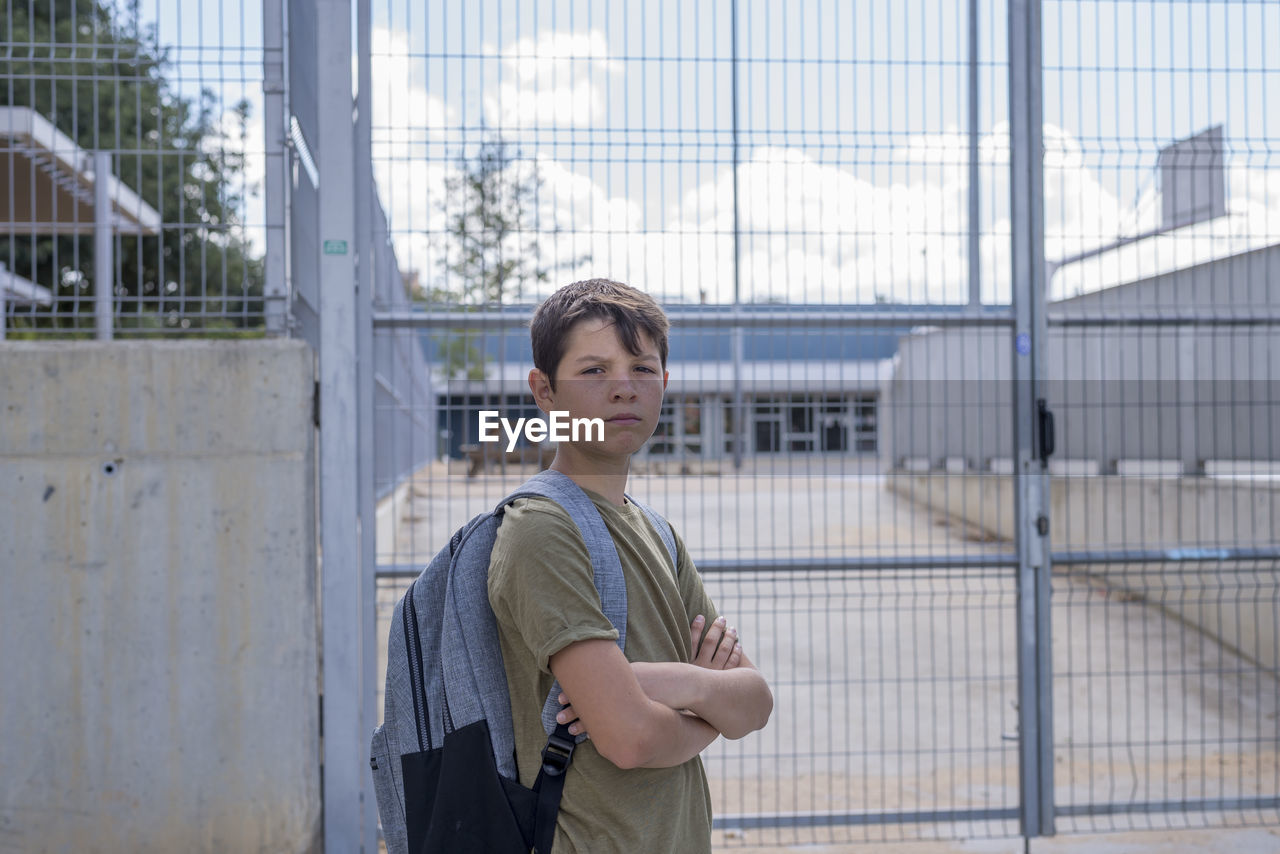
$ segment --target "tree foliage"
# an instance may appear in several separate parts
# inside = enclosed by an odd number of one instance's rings
[[[31,107],[84,149],[114,151],[114,174],[161,215],[163,226],[159,236],[119,236],[115,243],[116,295],[121,304],[116,328],[207,329],[260,325],[263,312],[263,264],[241,235],[243,147],[223,145],[221,103],[208,88],[195,97],[182,95],[165,79],[170,67],[167,52],[159,48],[154,30],[139,31],[137,3],[123,16],[105,0],[42,0],[8,4],[10,29],[0,32],[10,67],[1,94],[7,104]],[[67,329],[92,328],[94,265],[92,236],[34,236],[19,232],[0,242],[0,256],[13,271],[52,290],[56,301],[51,317],[14,318],[15,326],[55,326]],[[249,105],[242,101],[229,110],[243,135],[249,116]]]
[[[548,282],[555,271],[575,267],[590,260],[588,254],[548,264],[543,258],[540,238],[545,232],[538,228],[537,207],[543,182],[536,161],[522,157],[497,133],[488,133],[471,157],[459,157],[454,171],[445,180],[445,195],[438,207],[446,222],[441,242],[440,284],[417,299],[461,310],[498,307],[525,299],[537,285]],[[475,332],[452,332],[439,343],[447,377],[464,375],[469,379],[485,378],[484,356]]]

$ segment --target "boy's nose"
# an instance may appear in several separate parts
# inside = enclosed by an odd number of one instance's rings
[[[633,383],[629,376],[616,382],[613,387],[612,397],[616,400],[626,400],[633,399],[637,396]]]

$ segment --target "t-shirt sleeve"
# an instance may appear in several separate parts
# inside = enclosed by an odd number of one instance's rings
[[[539,669],[549,673],[549,658],[572,643],[592,639],[617,640],[618,632],[603,613],[585,542],[568,514],[552,502],[539,499],[519,499],[508,508],[499,527],[491,555],[488,584],[490,603],[499,624],[514,638],[518,638],[536,660]]]

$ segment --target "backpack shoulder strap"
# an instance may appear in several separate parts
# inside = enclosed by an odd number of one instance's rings
[[[513,500],[528,497],[543,497],[555,501],[567,512],[583,537],[592,565],[594,583],[600,596],[602,611],[618,631],[618,647],[625,650],[627,611],[626,585],[616,547],[598,510],[588,495],[565,474],[545,469],[501,501],[493,513],[500,516]],[[557,698],[562,690],[556,681],[546,699],[541,717],[545,730],[549,735],[556,730],[555,716],[561,710]]]
[[[616,547],[598,510],[583,490],[567,476],[553,470],[545,470],[532,478],[516,491],[504,498],[494,510],[494,516],[500,517],[511,502],[522,497],[543,497],[555,501],[567,512],[582,536],[592,564],[593,580],[599,594],[603,613],[618,631],[618,647],[625,650],[627,614],[626,585]],[[542,752],[542,766],[533,787],[537,793],[534,828],[534,851],[543,854],[551,850],[566,773],[576,747],[586,736],[575,737],[569,734],[567,725],[559,724],[554,720],[561,707],[558,698],[562,687],[555,681],[544,703],[541,718],[548,740]]]
[[[678,576],[679,567],[677,553],[677,546],[673,530],[669,522],[652,508],[627,493],[626,499],[638,507],[643,511],[658,535],[664,544],[671,559],[672,571],[674,575]]]

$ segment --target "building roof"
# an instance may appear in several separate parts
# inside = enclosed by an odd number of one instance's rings
[[[11,189],[0,195],[0,231],[45,235],[93,234],[95,222],[94,209],[96,177],[93,167],[93,153],[82,148],[45,118],[27,106],[0,106],[0,181]],[[161,215],[114,175],[105,176],[112,208],[112,229],[115,234],[154,235],[160,231]]]
[[[48,289],[38,285],[8,270],[4,264],[0,262],[0,293],[3,297],[3,302],[13,305],[29,306],[35,304],[47,306],[52,304],[52,294]]]
[[[893,358],[839,361],[755,361],[742,363],[742,388],[744,393],[756,395],[817,394],[842,394],[878,391],[892,374]],[[450,395],[529,395],[527,379],[531,364],[508,361],[504,366],[489,364],[486,381],[453,380],[445,382],[436,377],[432,385],[438,393]],[[733,366],[730,361],[682,361],[671,365],[671,378],[665,395],[682,394],[730,393],[733,388]]]
[[[743,357],[745,362],[861,362],[891,358],[897,351],[899,338],[917,327],[887,325],[883,327],[806,329],[752,325],[745,330],[743,338]],[[673,304],[663,307],[681,312],[680,322],[673,323],[669,335],[669,361],[680,364],[732,361],[732,332],[722,325],[697,326],[696,316],[702,313],[723,315],[726,306]],[[518,327],[504,330],[479,330],[473,344],[482,349],[491,363],[501,359],[521,365],[526,371],[532,363],[532,352],[528,328]],[[882,312],[895,318],[891,323],[902,323],[902,315],[917,312],[955,311],[959,315],[967,309],[964,305],[928,305],[888,304],[856,307],[872,313]],[[752,304],[741,306],[745,315],[828,312],[834,306],[811,304]],[[433,363],[443,360],[447,335],[433,329],[422,332],[424,345]],[[533,314],[534,305],[514,305],[501,307],[501,313],[527,317]]]
[[[1276,286],[1276,272],[1280,270],[1280,244],[1273,244],[1227,254],[1170,270],[1160,269],[1155,273],[1135,280],[1093,288],[1082,294],[1049,302],[1050,317],[1120,309],[1140,309],[1147,315],[1158,316],[1162,313],[1194,314],[1207,319],[1231,311],[1267,312],[1273,316],[1280,307],[1280,293]]]

